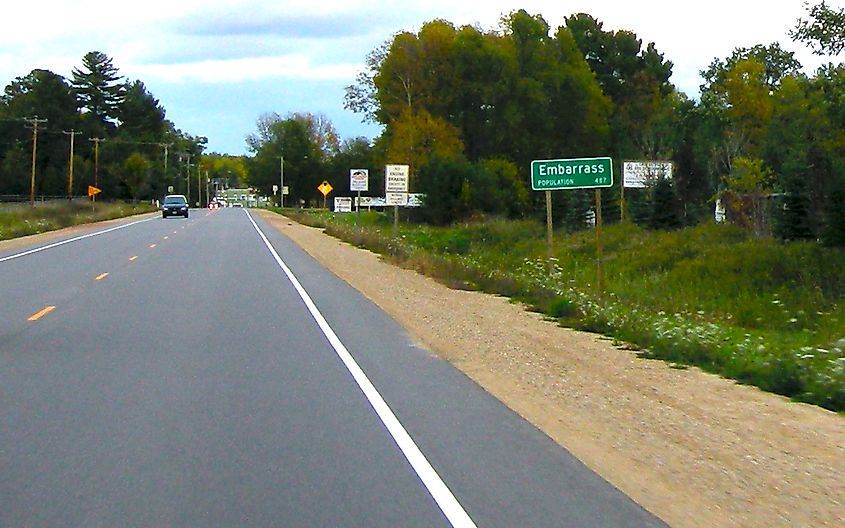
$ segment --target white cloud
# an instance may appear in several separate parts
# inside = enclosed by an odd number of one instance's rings
[[[196,82],[209,83],[234,83],[275,78],[308,79],[317,80],[340,79],[352,79],[361,67],[357,64],[338,64],[322,66],[314,66],[306,56],[285,56],[283,57],[266,57],[223,60],[205,60],[197,62],[182,64],[152,65],[137,65],[130,68],[143,79],[159,80],[176,83]]]

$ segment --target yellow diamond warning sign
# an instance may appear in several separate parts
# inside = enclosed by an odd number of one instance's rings
[[[323,195],[325,198],[333,189],[333,188],[329,182],[325,181],[323,181],[318,187],[318,189]]]

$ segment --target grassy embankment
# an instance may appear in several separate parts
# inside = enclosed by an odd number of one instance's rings
[[[355,216],[288,210],[284,213],[306,224],[325,227],[328,233],[391,258],[395,262],[434,277],[448,285],[504,295],[524,303],[569,327],[602,333],[634,346],[642,356],[666,360],[681,368],[691,365],[770,391],[840,412],[845,408],[845,251],[807,243],[784,243],[772,240],[752,240],[744,231],[728,226],[706,225],[673,232],[651,232],[632,225],[613,225],[604,229],[605,290],[601,294],[595,290],[595,231],[571,234],[555,233],[555,263],[550,271],[547,263],[544,226],[535,222],[492,221],[441,228],[402,224],[399,239],[393,239],[390,217],[374,213],[362,214],[361,226],[355,226]]]
[[[31,207],[28,203],[20,204],[0,204],[0,240],[4,240],[29,235],[41,233],[75,225],[95,222],[155,211],[155,207],[149,204],[135,204],[77,201],[71,203],[62,201],[43,203],[36,203],[35,207]]]

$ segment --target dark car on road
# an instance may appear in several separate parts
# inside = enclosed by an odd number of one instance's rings
[[[161,207],[163,219],[169,216],[183,216],[188,219],[189,215],[189,209],[186,197],[183,195],[166,195],[163,201]]]

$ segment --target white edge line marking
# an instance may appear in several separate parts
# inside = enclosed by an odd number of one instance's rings
[[[23,257],[32,254],[57,247],[65,244],[104,234],[121,229],[135,225],[140,223],[149,221],[151,219],[145,219],[121,225],[101,231],[91,233],[44,246],[36,248],[17,254],[15,254],[0,258],[0,263],[17,258]]]
[[[249,213],[245,213],[277,263],[293,285],[319,327],[366,397],[394,440],[441,510],[453,527],[474,528],[475,524],[415,443],[409,434],[330,326],[299,281],[277,253]]]

